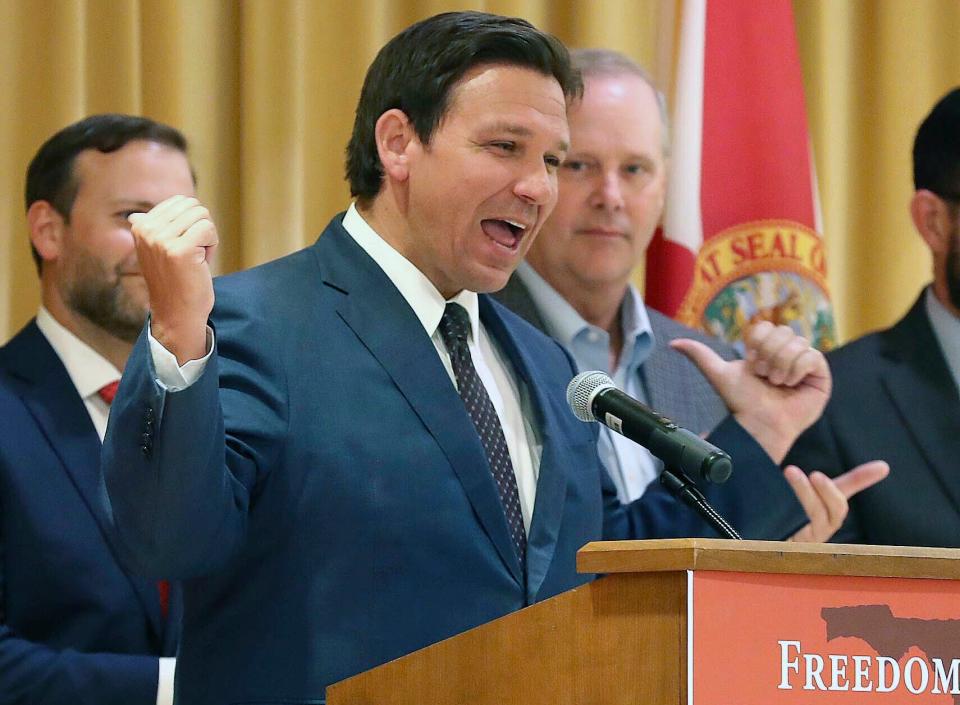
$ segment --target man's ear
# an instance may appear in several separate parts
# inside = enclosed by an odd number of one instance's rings
[[[948,206],[938,195],[926,189],[920,189],[915,192],[910,202],[910,213],[912,221],[933,254],[938,255],[946,254],[950,247],[951,220]]]
[[[64,219],[48,201],[39,200],[32,203],[28,209],[26,216],[29,229],[31,242],[44,261],[55,260],[59,258],[62,247],[62,235],[65,224]]]
[[[409,177],[409,159],[411,150],[418,142],[413,125],[405,113],[398,109],[390,109],[382,114],[377,121],[375,127],[375,136],[378,153],[385,176],[391,180],[403,182]]]

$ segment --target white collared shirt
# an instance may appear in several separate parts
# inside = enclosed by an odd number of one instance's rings
[[[121,375],[117,368],[55,319],[44,306],[40,306],[36,318],[36,323],[41,332],[59,357],[85,406],[101,441],[105,434],[109,412],[109,405],[100,398],[98,391],[109,383],[119,380]]]
[[[463,306],[470,316],[471,328],[468,345],[474,365],[500,420],[516,477],[524,527],[529,532],[534,507],[542,448],[530,420],[533,415],[528,396],[518,383],[511,364],[479,320],[479,301],[476,293],[464,290],[450,300]],[[352,203],[342,222],[345,229],[356,242],[381,268],[413,310],[433,344],[453,384],[457,385],[449,355],[438,329],[447,301],[421,271],[374,231]],[[198,361],[189,361],[177,371],[176,358],[151,337],[150,343],[159,383],[173,392],[187,387],[199,377],[210,354]]]

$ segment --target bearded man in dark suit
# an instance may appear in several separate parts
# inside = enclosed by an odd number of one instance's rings
[[[799,439],[788,460],[813,466],[837,474],[871,456],[890,462],[890,479],[852,499],[850,513],[836,540],[875,544],[960,547],[960,396],[957,389],[960,382],[960,88],[954,88],[937,103],[918,128],[913,147],[914,193],[909,205],[912,222],[932,254],[933,282],[926,287],[908,313],[891,328],[866,335],[831,352],[828,358],[835,380],[834,394],[821,421]]]
[[[36,317],[0,350],[0,703],[148,705],[171,702],[180,602],[168,583],[139,578],[121,566],[117,552],[117,535],[104,496],[100,464],[101,444],[116,386],[148,310],[147,289],[139,268],[127,216],[149,210],[174,193],[192,193],[194,183],[184,137],[175,129],[142,117],[97,114],[59,131],[42,146],[28,168],[26,188],[27,223],[41,282],[42,302]]]

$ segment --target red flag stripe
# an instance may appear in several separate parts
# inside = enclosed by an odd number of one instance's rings
[[[704,95],[701,197],[704,240],[738,223],[767,219],[793,220],[815,230],[808,132],[800,64],[790,0],[765,0],[761,3],[712,0],[707,2],[704,74]]]

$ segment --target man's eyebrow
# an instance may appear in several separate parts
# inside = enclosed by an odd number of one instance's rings
[[[146,211],[151,210],[155,204],[147,201],[134,199],[122,198],[111,199],[111,206],[116,207],[124,206],[125,207],[130,207]]]
[[[528,127],[504,121],[499,121],[489,125],[487,128],[488,131],[501,132],[506,132],[514,135],[528,137],[533,135],[533,131]]]

